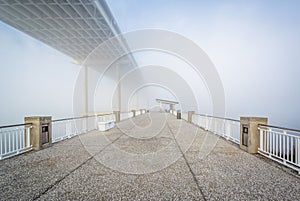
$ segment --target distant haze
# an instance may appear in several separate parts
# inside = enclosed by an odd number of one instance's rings
[[[109,0],[108,3],[122,31],[127,32],[139,29],[152,28],[170,30],[182,35],[198,44],[207,54],[217,69],[224,87],[226,103],[226,116],[237,119],[241,116],[265,116],[269,118],[269,124],[300,129],[300,55],[300,1],[259,0],[245,1],[173,1]],[[74,89],[81,67],[70,63],[71,58],[36,40],[0,22],[0,55],[1,59],[0,78],[0,89],[1,93],[0,106],[0,125],[22,123],[25,115],[52,115],[56,118],[67,117],[74,115],[73,107]],[[185,64],[170,55],[153,51],[148,51],[135,54],[139,66],[156,65],[166,66],[188,81],[195,93],[197,101],[203,103],[198,106],[198,113],[211,113],[211,100],[202,82],[189,79],[193,76],[186,71]],[[121,104],[129,106],[138,104],[151,107],[156,105],[154,98],[175,98],[169,91],[155,86],[149,86],[136,92],[143,98],[133,97],[126,103]],[[106,109],[99,100],[104,96],[99,92],[96,96],[95,108]],[[147,80],[147,74],[143,74],[146,70],[141,72],[145,80]]]
[[[170,0],[162,1],[156,0],[150,1],[130,0],[126,1],[118,0],[109,0],[108,2],[123,32],[147,28],[167,29],[183,35],[197,43],[208,55],[216,66],[225,88],[226,104],[226,116],[236,118],[243,116],[268,116],[270,124],[300,128],[300,59],[299,55],[300,49],[300,1],[294,0],[283,1],[279,0],[268,0],[236,1],[232,0],[218,1],[176,1]],[[201,112],[205,113],[206,109],[202,108]]]

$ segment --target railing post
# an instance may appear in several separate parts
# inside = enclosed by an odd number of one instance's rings
[[[120,122],[120,111],[113,111],[113,114],[114,112],[116,122]]]
[[[188,111],[188,122],[191,123],[192,123],[192,115],[196,112],[192,111]]]
[[[300,138],[296,138],[296,158],[295,156],[296,160],[296,162],[299,166],[300,164]]]
[[[72,119],[71,121],[67,121],[65,127],[66,125],[66,131],[65,135],[68,136],[70,136],[72,132],[71,133],[72,129],[71,128],[72,124],[71,126],[72,122]]]
[[[2,148],[3,144],[2,146],[3,143],[1,139],[0,146],[0,161],[2,159],[3,151],[2,152],[3,146]],[[1,132],[2,129],[0,129],[0,136],[2,140],[2,133],[1,135],[2,130]]]
[[[82,125],[84,133],[87,133],[87,119],[85,116],[82,120],[84,121],[82,123],[84,124]]]
[[[230,139],[231,136],[232,138],[231,133],[231,125],[229,121],[227,120],[225,120],[225,125],[226,129],[225,136],[226,134],[226,139]]]
[[[205,130],[208,130],[209,122],[207,114],[205,117]]]
[[[262,128],[258,128],[259,130],[260,136],[259,134],[260,138],[260,144],[259,149],[263,151],[264,151],[264,145],[263,147],[264,143],[264,130]]]
[[[30,143],[30,130],[32,126],[27,126],[26,124],[25,129],[24,142],[24,146],[25,148],[29,148],[31,146]]]
[[[253,154],[258,152],[258,148],[260,144],[260,137],[258,127],[259,124],[267,124],[268,122],[268,118],[252,117],[240,117],[241,124],[240,127],[240,148],[248,152],[249,153],[253,153]]]
[[[286,138],[286,160],[284,160],[284,163],[286,163],[286,161],[289,161],[290,149],[289,135],[288,137],[287,134],[286,130],[284,130],[284,134]]]

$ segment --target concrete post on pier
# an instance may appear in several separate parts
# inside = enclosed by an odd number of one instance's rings
[[[174,110],[174,104],[169,104],[169,110]]]
[[[143,113],[143,109],[140,109],[140,115],[144,114]]]
[[[192,111],[188,111],[188,122],[191,123],[192,123],[192,115],[196,112]]]
[[[133,112],[133,117],[137,116],[136,115],[136,110],[131,110],[132,114]]]
[[[115,122],[120,122],[120,111],[113,111],[113,113],[115,116]]]
[[[241,149],[253,154],[257,153],[260,141],[260,137],[258,127],[259,124],[267,124],[268,122],[268,118],[252,117],[240,117],[240,147]]]
[[[25,117],[24,121],[25,121],[26,125],[28,123],[32,124],[32,127],[30,133],[30,143],[33,147],[34,150],[39,150],[43,148],[45,148],[51,145],[52,143],[52,117],[50,116],[34,116],[32,117]]]

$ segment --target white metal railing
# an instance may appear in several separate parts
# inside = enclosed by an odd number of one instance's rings
[[[216,117],[207,115],[197,114],[193,114],[192,118],[192,122],[206,130],[210,131],[227,139],[228,140],[232,141],[239,144],[240,140],[240,121],[238,120],[220,117]]]
[[[181,118],[187,121],[188,119],[188,113],[181,113]]]
[[[55,120],[52,121],[52,143],[57,142],[80,134],[85,133],[89,131],[97,129],[99,120],[100,121],[104,121],[115,120],[115,116],[113,114],[110,114],[106,115],[99,115],[87,116],[71,118]]]
[[[124,120],[128,119],[133,117],[133,112],[122,112],[120,115],[120,119],[121,121]]]
[[[116,119],[115,120],[115,115],[113,114],[105,114],[107,115],[96,116],[98,117],[97,122],[104,122],[115,121]],[[120,115],[121,117],[121,114]]]
[[[33,125],[29,124],[19,124],[17,125],[13,125],[0,127],[0,160],[6,158],[23,153],[32,149],[32,147],[30,143],[30,131]]]
[[[141,113],[140,109],[139,111],[138,109],[135,113],[136,116],[140,115]]]
[[[177,111],[175,109],[173,112],[173,115],[177,116]]]
[[[73,136],[81,134],[98,128],[98,122],[115,121],[115,115],[110,113],[111,114],[96,115],[79,117],[69,118],[64,119],[52,120],[52,142],[54,143]],[[17,125],[1,126],[0,129],[0,160],[8,157],[20,154],[27,151],[32,150],[32,146],[30,142],[30,135],[32,124],[15,124]],[[128,112],[126,113],[121,113],[120,116],[121,120],[127,119],[133,117],[133,112]],[[143,114],[147,111],[137,111],[137,115]]]
[[[260,143],[259,147],[258,152],[263,155],[284,165],[296,170],[300,173],[300,131],[296,130],[278,127],[266,125],[259,125],[260,137]]]
[[[207,115],[199,114],[193,114],[192,117],[192,123],[208,131],[212,132],[238,144],[239,144],[240,140],[240,121],[238,120],[220,117],[216,117]],[[186,113],[182,113],[182,118],[186,120],[188,119],[188,114]]]

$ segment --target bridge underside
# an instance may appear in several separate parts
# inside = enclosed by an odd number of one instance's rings
[[[95,0],[74,0],[70,1],[62,0],[46,0],[42,1],[30,0],[0,0],[0,20],[9,25],[48,45],[65,54],[73,58],[78,64],[82,64],[93,51],[98,47],[97,56],[97,60],[105,60],[120,54],[127,48],[126,41],[119,40],[115,43],[105,42],[107,40],[120,34],[119,28],[105,1]],[[99,45],[104,43],[100,49]],[[131,57],[129,59],[133,62],[133,58]]]
[[[213,134],[198,128],[182,120],[178,120],[168,114],[158,113],[150,113],[150,115],[142,115],[119,123],[117,127],[106,132],[93,131],[55,144],[51,147],[37,152],[32,152],[2,161],[0,169],[0,176],[1,186],[0,197],[5,200],[14,199],[43,199],[50,200],[54,199],[67,200],[79,199],[92,200],[99,199],[112,200],[116,199],[135,200],[165,199],[172,200],[204,200],[208,199],[219,200],[256,200],[260,199],[281,200],[297,200],[300,196],[299,188],[300,184],[298,177],[290,174],[287,170],[242,151],[235,145]]]

